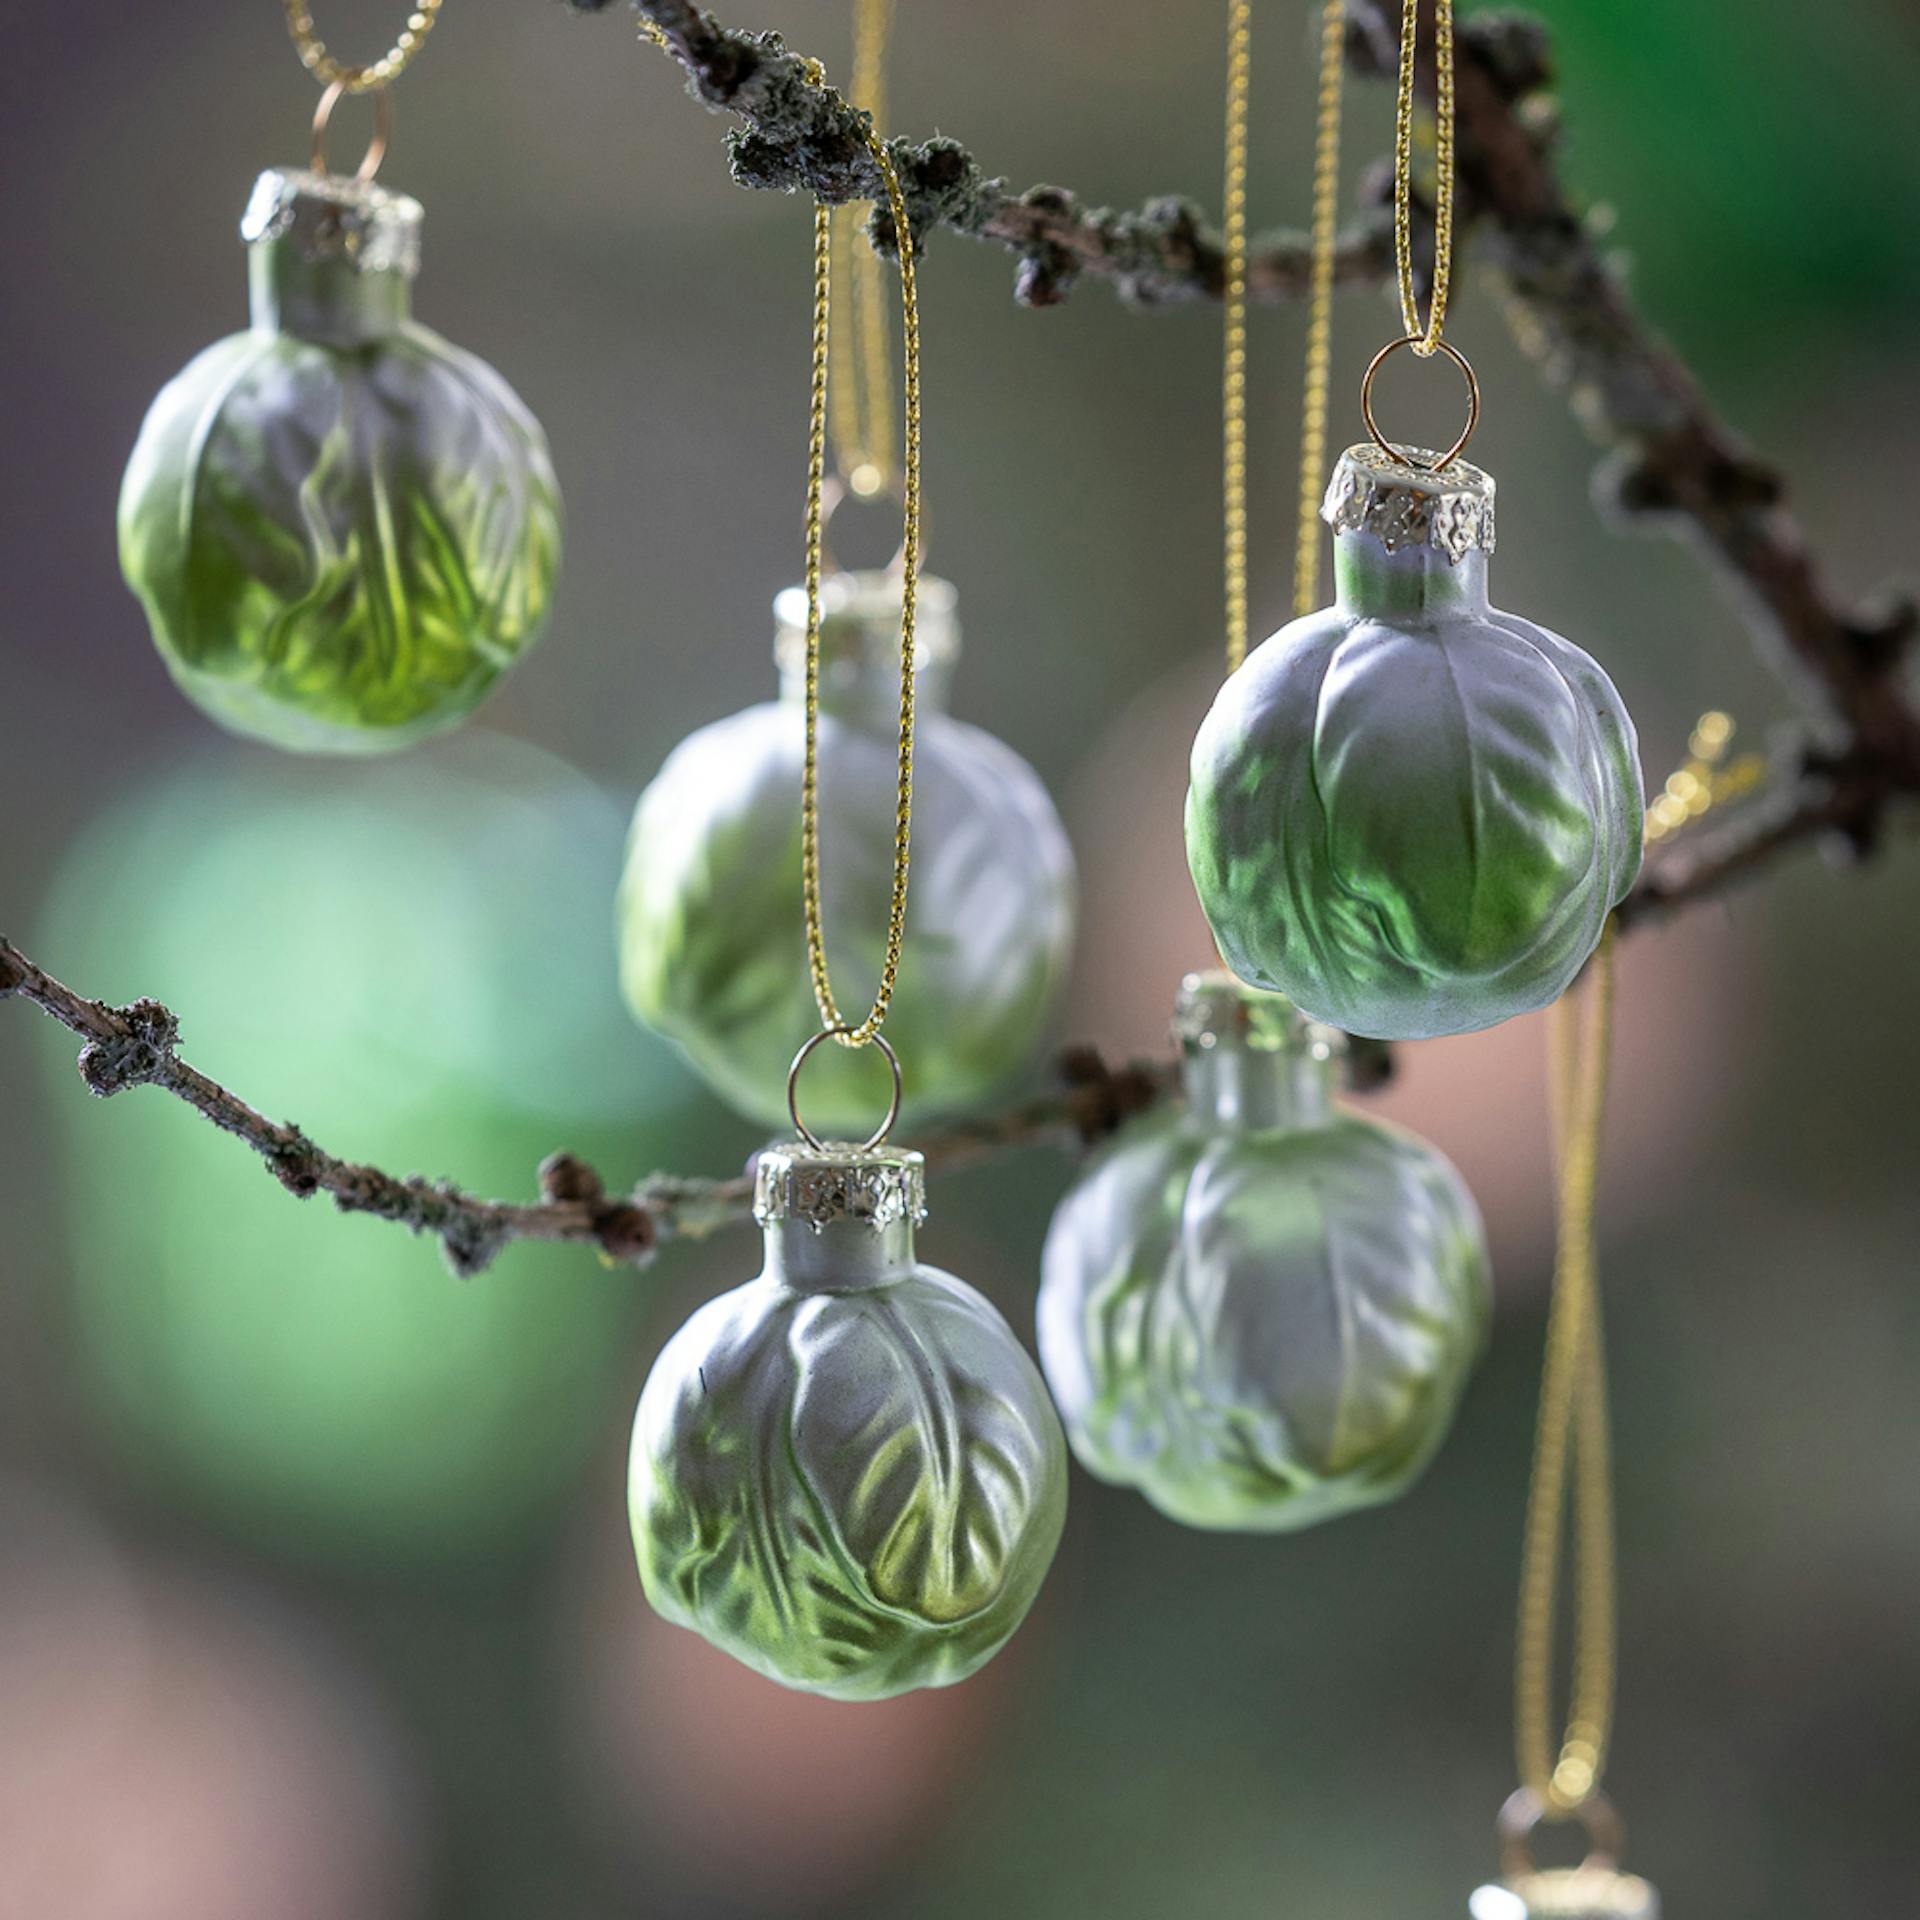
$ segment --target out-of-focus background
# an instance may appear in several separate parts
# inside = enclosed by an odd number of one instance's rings
[[[1439,1463],[1403,1504],[1293,1539],[1197,1537],[1077,1474],[1064,1550],[1032,1622],[976,1681],[878,1708],[789,1696],[649,1616],[630,1563],[622,1485],[629,1410],[658,1343],[696,1301],[756,1269],[750,1233],[671,1252],[641,1277],[526,1248],[462,1285],[424,1243],[287,1198],[243,1152],[156,1094],[90,1102],[51,1023],[19,1005],[0,1015],[0,1915],[75,1920],[748,1919],[1454,1915],[1493,1863],[1491,1816],[1511,1782],[1508,1669],[1514,1571],[1549,1250],[1538,1023],[1406,1051],[1392,1111],[1456,1156],[1490,1217],[1501,1301],[1493,1349]],[[581,20],[535,0],[455,0],[402,94],[389,178],[428,207],[420,316],[499,365],[546,422],[569,503],[569,549],[555,627],[466,735],[382,765],[301,763],[224,738],[172,691],[114,563],[114,491],[147,400],[194,351],[245,319],[237,218],[258,168],[301,159],[313,96],[269,0],[106,8],[17,0],[2,12],[0,650],[0,925],[82,990],[173,1003],[194,1059],[340,1151],[510,1194],[561,1144],[609,1169],[728,1170],[755,1144],[616,1004],[608,907],[626,808],[679,735],[771,689],[769,599],[797,572],[806,348],[807,209],[729,184],[722,132],[621,14]],[[1915,860],[1901,849],[1852,877],[1807,860],[1629,949],[1603,1232],[1617,1383],[1625,1631],[1616,1786],[1642,1867],[1686,1920],[1773,1920],[1920,1907],[1911,1791],[1920,1772],[1920,1217]],[[1117,1050],[1157,1044],[1179,973],[1205,953],[1178,842],[1184,750],[1218,668],[1217,313],[1130,314],[1093,284],[1056,312],[1015,309],[1009,258],[942,233],[924,266],[928,459],[938,570],[958,581],[967,642],[954,705],[1028,754],[1059,797],[1084,868],[1084,939],[1063,1030]],[[1569,175],[1614,221],[1640,296],[1736,422],[1788,466],[1810,535],[1849,592],[1911,565],[1914,521],[1896,423],[1918,418],[1920,24],[1895,0],[1751,8],[1545,0],[1560,45]],[[1212,10],[901,0],[894,123],[965,138],[991,168],[1125,205],[1170,190],[1217,202],[1222,44]],[[1680,546],[1604,532],[1588,504],[1589,449],[1470,275],[1453,323],[1489,394],[1476,454],[1503,488],[1497,597],[1582,640],[1618,677],[1657,782],[1703,707],[1730,707],[1752,745],[1787,709],[1730,607]],[[1030,1325],[1038,1241],[1069,1168],[1039,1155],[938,1183],[924,1247]],[[1275,0],[1256,9],[1255,220],[1298,219],[1307,195],[1309,9]],[[1300,321],[1264,312],[1254,322],[1255,607],[1284,617]],[[846,65],[846,0],[735,0],[722,11]],[[1378,296],[1340,306],[1336,434],[1352,437],[1351,378],[1394,323]],[[326,0],[320,30],[349,59],[386,43],[394,0]],[[1411,438],[1450,421],[1454,392],[1407,376],[1390,397]],[[1350,102],[1352,169],[1382,150],[1389,101],[1363,86]]]

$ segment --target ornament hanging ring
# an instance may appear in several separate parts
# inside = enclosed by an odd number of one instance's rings
[[[827,1145],[810,1130],[800,1115],[797,1104],[798,1080],[807,1059],[825,1040],[834,1039],[846,1044],[856,1029],[843,1023],[825,1028],[809,1038],[796,1053],[789,1069],[786,1091],[788,1110],[796,1131],[803,1142],[816,1150],[824,1151]],[[895,1050],[877,1029],[869,1037],[885,1058],[891,1071],[891,1097],[885,1117],[872,1135],[857,1147],[858,1152],[867,1152],[879,1147],[889,1136],[899,1114],[903,1089],[901,1064]]]
[[[822,483],[820,525],[823,557],[827,571],[837,573],[846,571],[833,553],[830,541],[831,522],[837,510],[850,499],[865,502],[886,498],[906,509],[905,487],[895,479],[880,479],[872,487],[862,487],[861,482],[872,469],[857,469],[854,476],[846,479],[837,474],[827,476]],[[881,571],[896,575],[905,573],[907,541],[903,531],[901,544]],[[918,540],[919,559],[923,564],[927,544],[924,530],[929,517],[923,505],[919,511],[920,530]]]
[[[391,90],[383,84],[377,87],[360,90],[371,95],[375,112],[375,128],[366,150],[352,178],[355,186],[366,187],[372,183],[386,155],[394,130],[394,108]],[[347,80],[335,80],[324,89],[316,106],[312,126],[310,157],[311,170],[323,178],[332,178],[326,152],[326,136],[334,110],[342,97],[352,90]]]
[[[1424,336],[1410,333],[1390,341],[1373,356],[1364,373],[1361,388],[1361,412],[1372,442],[1393,461],[1434,473],[1443,472],[1464,451],[1477,427],[1481,406],[1479,383],[1471,364],[1459,350],[1443,339],[1435,342],[1435,350],[1452,360],[1467,382],[1468,412],[1465,426],[1446,453],[1428,465],[1412,459],[1407,451],[1388,442],[1377,424],[1372,406],[1372,388],[1381,366],[1399,349],[1424,343]]]
[[[1559,1818],[1576,1818],[1588,1834],[1588,1851],[1582,1864],[1585,1869],[1610,1870],[1617,1868],[1624,1844],[1624,1825],[1607,1797],[1595,1791],[1564,1814],[1556,1814],[1534,1790],[1523,1786],[1510,1795],[1501,1808],[1497,1822],[1502,1848],[1502,1873],[1508,1880],[1536,1872],[1531,1843],[1532,1832],[1544,1821]]]

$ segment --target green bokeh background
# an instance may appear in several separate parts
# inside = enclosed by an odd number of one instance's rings
[[[623,1541],[623,1430],[654,1348],[693,1304],[759,1265],[744,1235],[674,1252],[638,1279],[522,1249],[478,1284],[452,1281],[429,1245],[283,1197],[245,1157],[144,1093],[90,1103],[31,1009],[0,1009],[0,1477],[92,1515],[132,1565],[186,1561],[244,1608],[262,1595],[356,1673],[413,1787],[402,1808],[418,1879],[359,1916],[890,1920],[1455,1915],[1493,1863],[1490,1817],[1508,1787],[1508,1637],[1545,1275],[1540,1234],[1491,1204],[1499,1315],[1454,1438],[1409,1501],[1286,1541],[1197,1537],[1077,1474],[1060,1564],[1007,1659],[953,1694],[969,1720],[795,1716],[784,1695],[699,1668],[645,1614]],[[442,847],[478,831],[493,873],[457,1056],[416,1072],[413,1023],[362,1019],[368,974],[286,961],[285,927],[244,925],[271,898],[331,921],[323,938],[417,979],[460,926],[445,892],[410,884],[400,818],[356,766],[313,771],[219,737],[173,692],[113,564],[113,495],[141,413],[162,380],[245,312],[237,218],[256,170],[301,157],[312,96],[266,0],[190,0],[98,18],[30,0],[0,15],[0,60],[23,84],[0,125],[1,369],[10,455],[0,476],[0,926],[85,991],[169,998],[202,1062],[339,1150],[503,1193],[529,1193],[538,1153],[572,1145],[623,1179],[652,1164],[726,1171],[755,1143],[621,1024],[609,933],[620,811],[684,732],[773,690],[768,600],[797,574],[806,348],[806,209],[726,180],[722,133],[621,15],[574,20],[543,0],[455,0],[403,94],[389,178],[427,205],[420,317],[499,366],[546,425],[569,504],[569,552],[550,635],[486,708],[485,725],[598,787],[611,835],[572,833],[562,865],[492,800],[441,821]],[[1920,1904],[1910,1793],[1920,1770],[1920,1206],[1915,858],[1897,843],[1867,872],[1838,876],[1810,856],[1627,956],[1638,1006],[1723,1009],[1673,1013],[1621,1138],[1606,1232],[1625,1562],[1622,1714],[1613,1780],[1643,1869],[1683,1920],[1781,1920]],[[1012,306],[1008,258],[941,234],[926,262],[928,471],[938,570],[959,582],[968,638],[953,705],[1032,759],[1059,797],[1084,862],[1089,927],[1066,1024],[1106,1045],[1143,1045],[1173,997],[1170,926],[1188,926],[1175,799],[1115,807],[1176,759],[1204,700],[1218,623],[1217,314],[1131,315],[1096,285],[1043,315]],[[1799,510],[1838,588],[1861,594],[1913,567],[1912,497],[1890,429],[1919,413],[1920,153],[1910,134],[1920,26],[1895,0],[1730,11],[1702,0],[1626,15],[1595,0],[1547,0],[1562,54],[1567,172],[1612,221],[1639,295],[1737,425],[1789,469]],[[505,1308],[504,1366],[538,1370],[555,1325],[587,1354],[504,1474],[474,1529],[344,1522],[366,1428],[315,1434],[284,1502],[256,1497],[270,1460],[195,1477],[162,1445],[131,1451],[84,1338],[103,1248],[124,1261],[123,1341],[156,1309],[141,1288],[204,1259],[269,1333],[274,1235],[306,1262],[354,1262],[372,1349],[539,1288],[542,1309]],[[1221,28],[1138,0],[1037,10],[1000,0],[901,0],[895,124],[967,140],[991,169],[1123,205],[1169,190],[1217,200]],[[1475,455],[1503,488],[1494,596],[1588,646],[1621,685],[1657,781],[1704,706],[1730,707],[1751,742],[1789,710],[1733,607],[1681,545],[1606,532],[1587,500],[1591,450],[1470,273],[1451,325],[1489,394]],[[991,1292],[1026,1333],[1040,1236],[1067,1169],[1047,1155],[938,1182],[923,1251]],[[1256,621],[1284,617],[1300,317],[1260,313],[1253,328]],[[1255,221],[1300,218],[1310,137],[1309,8],[1256,8]],[[1536,1062],[1517,1072],[1493,1042],[1450,1055],[1433,1137],[1463,1161],[1482,1122],[1540,1110]],[[742,13],[845,69],[845,0],[757,0]],[[1335,425],[1391,310],[1358,293],[1340,302]],[[149,1250],[134,1208],[177,1150],[203,1203]],[[260,851],[298,813],[362,847],[372,892],[336,885],[363,860]],[[1397,369],[1382,398],[1414,438],[1451,418],[1452,388]],[[349,51],[392,33],[386,0],[331,0],[321,31]],[[919,1769],[935,1784],[900,1821],[832,1787]],[[1366,86],[1350,102],[1353,170],[1382,150],[1391,102]],[[235,794],[219,833],[154,800],[187,779]],[[198,943],[155,922],[189,888],[215,888]],[[577,1023],[526,1017],[548,968],[572,982]],[[466,778],[458,740],[407,758],[421,780]],[[75,1790],[62,1817],[111,1844],[114,1809]],[[419,1448],[480,1411],[435,1412],[445,1381],[419,1396]],[[706,1829],[686,1815],[686,1777],[720,1810]],[[22,1568],[0,1553],[0,1634]]]

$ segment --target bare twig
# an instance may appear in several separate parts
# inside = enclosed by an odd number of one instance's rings
[[[608,1195],[597,1171],[570,1154],[552,1154],[539,1168],[541,1200],[524,1204],[483,1199],[446,1182],[394,1175],[333,1156],[292,1123],[274,1121],[179,1057],[179,1019],[162,1004],[145,998],[121,1009],[78,994],[0,937],[0,995],[26,998],[85,1041],[77,1066],[88,1090],[104,1098],[144,1084],[168,1091],[253,1150],[285,1189],[302,1198],[328,1193],[341,1211],[370,1214],[437,1237],[455,1274],[477,1274],[514,1240],[539,1240],[592,1246],[610,1261],[641,1267],[668,1238],[698,1237],[751,1215],[752,1171],[719,1179],[653,1174],[625,1195]],[[919,1142],[931,1168],[952,1169],[1014,1146],[1091,1144],[1167,1094],[1175,1079],[1171,1062],[1109,1068],[1091,1049],[1076,1049],[1061,1058],[1056,1088],[994,1117],[927,1132]]]
[[[1020,254],[1016,296],[1033,307],[1058,303],[1082,273],[1108,281],[1127,299],[1144,305],[1220,296],[1225,283],[1220,238],[1189,198],[1160,196],[1137,210],[1090,209],[1066,189],[1041,184],[1018,194],[983,170],[968,148],[938,136],[920,143],[889,141],[916,244],[939,225]],[[896,244],[880,178],[862,132],[869,117],[834,90],[811,83],[808,58],[787,49],[781,35],[729,29],[686,0],[640,0],[637,10],[684,69],[694,97],[742,123],[728,143],[734,179],[747,187],[807,191],[831,202],[874,201],[874,242],[888,251]],[[1257,239],[1249,256],[1249,287],[1256,298],[1276,301],[1305,293],[1310,273],[1310,242],[1299,232],[1277,231]],[[1391,218],[1376,209],[1341,240],[1336,275],[1344,283],[1380,281],[1391,268]],[[603,11],[608,0],[572,0],[580,10]]]

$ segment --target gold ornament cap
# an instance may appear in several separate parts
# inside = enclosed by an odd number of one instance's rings
[[[1370,441],[1347,448],[1337,464],[1323,500],[1320,517],[1337,533],[1369,535],[1390,553],[1426,546],[1455,566],[1470,552],[1493,553],[1495,545],[1494,480],[1483,470],[1457,457],[1439,467],[1440,453],[1399,445],[1394,458]]]
[[[817,1146],[791,1140],[768,1147],[759,1155],[755,1176],[754,1215],[763,1226],[792,1219],[819,1231],[832,1223],[848,1222],[879,1231],[903,1222],[917,1227],[926,1217],[924,1157],[916,1150],[887,1147],[867,1148],[851,1143],[824,1141]]]

